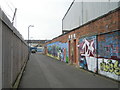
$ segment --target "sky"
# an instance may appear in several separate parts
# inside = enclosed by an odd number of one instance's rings
[[[29,38],[32,40],[41,40],[45,39],[49,40],[54,38],[62,34],[62,20],[69,7],[73,0],[0,0],[1,4],[1,6],[3,10],[11,21],[14,13],[15,8],[17,8],[17,11],[15,19],[14,25],[17,29],[22,35],[24,39],[28,39],[28,26],[30,25],[34,25],[34,27],[30,27],[29,30],[29,34],[30,34]]]
[[[30,25],[34,25],[34,27],[30,27],[29,31],[30,35],[30,39],[33,40],[45,40],[45,39],[49,40],[54,38],[62,34],[62,20],[64,16],[71,4],[74,0],[0,0],[0,6],[1,6],[3,10],[9,18],[11,21],[13,16],[15,8],[17,8],[17,11],[15,20],[14,25],[17,29],[22,35],[24,39],[28,39],[28,26]],[[86,0],[85,0],[83,1],[86,2],[104,2],[109,0]],[[84,0],[76,0],[76,1],[80,2]],[[117,0],[110,0],[111,1],[119,1]]]

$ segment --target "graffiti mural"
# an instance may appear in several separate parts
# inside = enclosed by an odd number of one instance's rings
[[[119,35],[120,37],[120,32],[115,32],[111,33],[98,36],[98,71],[99,69],[98,73],[114,79],[119,80],[120,80],[120,76],[119,78],[120,74],[120,40]]]
[[[100,64],[100,69],[101,71],[113,73],[117,75],[120,75],[120,73],[119,62],[114,60],[114,61],[109,59],[105,61],[103,58],[102,62],[98,63]]]
[[[48,51],[48,55],[62,61],[67,62],[68,62],[68,43],[54,42],[55,43],[48,44],[47,47]]]
[[[119,80],[120,80],[120,76],[119,78],[120,74],[120,61],[108,59],[99,58],[98,61],[98,67],[99,71],[98,69],[99,74],[101,74],[114,79]]]
[[[94,72],[96,72],[97,69],[96,68],[97,59],[96,56],[96,36],[90,36],[92,37],[81,38],[79,41],[79,49],[80,53],[79,58],[79,63],[80,67],[88,70]]]

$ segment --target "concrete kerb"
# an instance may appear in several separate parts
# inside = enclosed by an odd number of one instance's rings
[[[13,86],[12,85],[13,90],[14,88],[18,88],[19,85],[22,77],[27,64],[28,60],[24,63],[24,64],[22,68],[20,73],[19,74]]]

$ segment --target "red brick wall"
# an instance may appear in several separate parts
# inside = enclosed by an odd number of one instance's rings
[[[97,35],[101,34],[115,31],[120,30],[120,25],[119,21],[120,23],[120,17],[119,19],[120,15],[120,9],[117,9],[113,11],[108,13],[108,14],[102,16],[94,20],[89,22],[84,25],[79,27],[80,28],[75,29],[68,33],[64,35],[58,37],[54,39],[53,40],[46,43],[47,44],[59,41],[64,43],[67,42],[68,42],[68,36],[71,35],[76,34],[76,46],[78,43],[79,38],[87,36],[96,35]],[[78,63],[78,48],[76,48],[76,56],[77,62],[75,63]]]

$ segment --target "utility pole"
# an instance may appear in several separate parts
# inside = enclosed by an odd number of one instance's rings
[[[30,51],[29,40],[29,31],[30,27],[34,27],[34,25],[29,25],[28,28],[28,61],[30,56]]]

